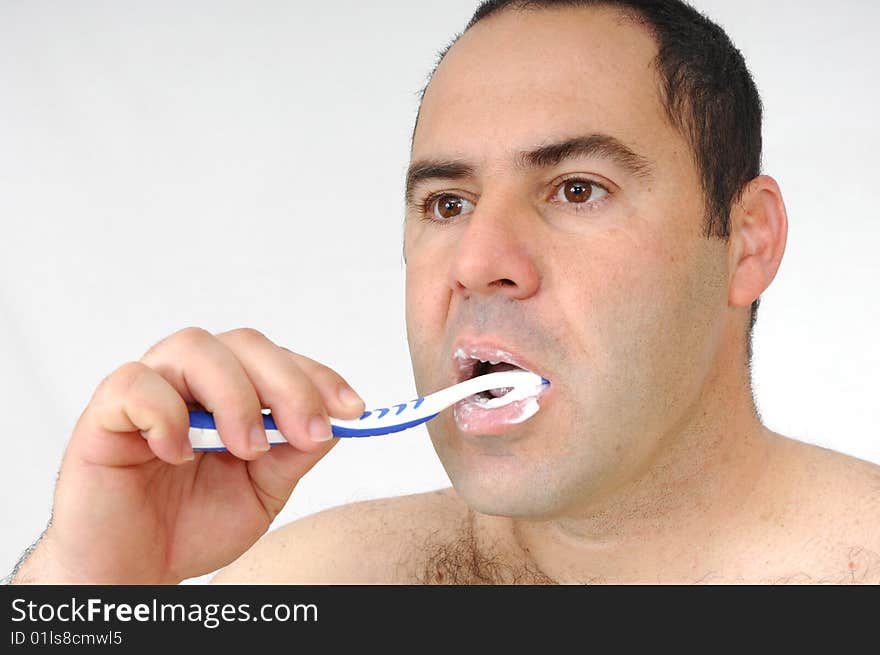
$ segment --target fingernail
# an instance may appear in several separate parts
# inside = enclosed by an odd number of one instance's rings
[[[342,403],[347,406],[356,407],[363,403],[363,401],[358,394],[356,394],[353,390],[346,386],[341,386],[337,395]]]
[[[252,427],[249,437],[251,446],[253,450],[261,452],[269,451],[270,447],[266,433],[262,424],[259,424]]]
[[[328,419],[320,415],[312,416],[308,427],[311,440],[317,442],[323,442],[331,440],[333,437],[330,425]]]
[[[182,458],[184,462],[192,462],[195,458],[195,453],[189,445],[185,445],[182,452]]]

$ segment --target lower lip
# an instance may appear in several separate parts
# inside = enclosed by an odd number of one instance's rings
[[[454,419],[457,426],[461,431],[468,434],[491,435],[501,435],[512,427],[526,421],[536,414],[540,409],[538,402],[540,394],[516,401],[504,406],[492,409],[482,406],[471,397],[461,401],[455,404],[453,410]]]

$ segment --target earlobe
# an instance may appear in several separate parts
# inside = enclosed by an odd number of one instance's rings
[[[787,215],[780,188],[774,179],[768,176],[759,176],[748,184],[739,201],[732,206],[730,220],[730,268],[731,276],[728,302],[731,307],[746,307],[752,304],[769,286],[775,277],[783,256],[787,239],[788,225]]]

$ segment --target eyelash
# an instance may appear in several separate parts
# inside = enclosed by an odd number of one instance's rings
[[[573,175],[559,181],[554,187],[554,198],[565,184],[572,181],[583,182],[600,188],[607,194],[598,201],[588,201],[584,203],[561,203],[575,205],[574,213],[583,213],[595,210],[613,195],[607,186],[582,175]],[[438,220],[431,215],[434,203],[439,199],[445,196],[462,199],[461,197],[449,192],[444,191],[431,194],[417,203],[421,220],[427,222],[442,226],[453,224],[454,220]]]

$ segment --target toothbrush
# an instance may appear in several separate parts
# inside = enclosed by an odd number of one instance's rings
[[[537,394],[543,385],[550,385],[549,381],[530,371],[517,370],[485,374],[408,402],[366,411],[359,419],[349,420],[329,418],[333,437],[366,437],[399,432],[429,421],[435,417],[443,410],[472,395],[494,389],[510,388],[507,394],[481,403],[486,408],[497,408]],[[226,451],[217,431],[212,413],[200,411],[190,411],[190,441],[195,451]],[[287,443],[277,427],[271,414],[264,414],[263,419],[270,445]]]

